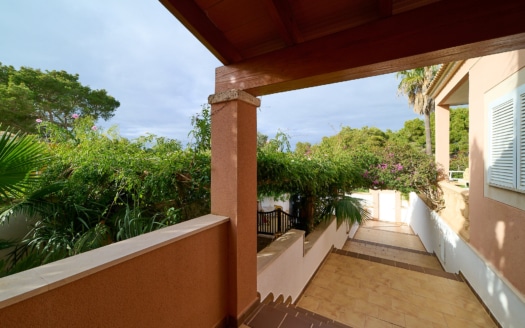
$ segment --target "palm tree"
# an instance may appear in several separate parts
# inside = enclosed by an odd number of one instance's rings
[[[438,65],[401,71],[396,74],[396,78],[402,78],[398,86],[398,94],[407,95],[409,106],[413,107],[414,112],[420,115],[424,115],[425,129],[426,151],[428,155],[432,154],[430,121],[430,114],[434,111],[435,105],[434,100],[430,96],[426,94],[427,90],[436,74],[439,67]]]

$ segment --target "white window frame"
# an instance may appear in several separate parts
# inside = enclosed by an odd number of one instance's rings
[[[489,140],[488,147],[489,154],[488,171],[488,177],[487,181],[490,186],[507,189],[520,192],[525,193],[525,84],[515,89],[511,92],[493,101],[489,105],[489,132],[488,136]]]

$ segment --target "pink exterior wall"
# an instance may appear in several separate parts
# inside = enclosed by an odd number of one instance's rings
[[[523,252],[525,248],[525,211],[501,203],[485,196],[484,191],[485,184],[484,151],[486,143],[485,129],[487,125],[487,115],[484,97],[485,93],[512,74],[516,73],[521,68],[525,66],[525,51],[520,51],[483,57],[476,63],[470,71],[469,107],[470,111],[470,167],[471,171],[470,210],[470,228],[471,244],[509,280],[521,293],[525,295],[525,257]],[[520,194],[521,202],[525,202],[525,194]]]
[[[226,220],[220,224],[164,245],[154,250],[110,266],[71,282],[63,281],[60,286],[5,307],[0,307],[0,327],[7,327],[199,327],[212,327],[223,324],[227,315],[228,227],[230,223]],[[104,256],[104,252],[112,252],[111,245],[83,254],[84,258]],[[0,286],[6,278],[15,279],[12,283],[16,283],[16,276],[0,279]],[[160,230],[152,234],[167,233]],[[53,268],[53,263],[48,266],[48,270]]]
[[[436,103],[443,107],[447,105],[447,97],[467,78],[469,83],[469,119],[470,123],[469,138],[470,156],[469,160],[470,174],[469,214],[470,224],[470,244],[511,283],[523,294],[525,294],[525,257],[523,253],[525,246],[525,194],[487,186],[486,181],[486,157],[488,117],[486,95],[511,75],[516,74],[521,68],[525,67],[525,50],[517,51],[466,60],[450,79],[436,97]],[[495,200],[487,191],[492,193],[503,194],[513,199],[514,205],[509,205],[502,201]],[[443,129],[439,133],[444,133],[447,129],[444,125],[440,127],[436,123],[436,129]],[[440,154],[438,160],[447,156]],[[442,141],[438,139],[436,143]]]
[[[435,109],[435,138],[436,142],[435,155],[436,162],[442,166],[447,175],[449,171],[449,162],[450,152],[449,141],[450,117],[449,106],[440,106],[436,104]]]

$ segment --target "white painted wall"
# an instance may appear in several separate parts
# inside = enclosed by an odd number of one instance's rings
[[[269,212],[275,210],[274,206],[281,206],[284,212],[289,213],[290,213],[290,208],[289,195],[283,195],[283,200],[279,199],[275,199],[272,197],[265,197],[259,200],[258,203],[258,210],[261,211]]]
[[[394,192],[389,193],[384,191],[379,193],[379,213],[378,218],[382,221],[393,222],[397,221],[396,218],[396,193]]]
[[[29,219],[24,215],[20,214],[16,214],[11,217],[8,223],[0,224],[0,239],[3,239],[13,241],[18,241],[22,240],[25,235],[31,230],[31,225],[35,223],[37,219]],[[0,250],[0,260],[5,258],[12,250],[11,247],[10,249]]]
[[[480,254],[461,238],[441,219],[437,213],[430,211],[424,202],[415,194],[411,192],[409,207],[407,211],[407,220],[417,235],[418,234],[428,252],[435,252],[446,271],[456,273],[461,272],[498,321],[504,327],[524,327],[525,319],[525,300],[521,294],[485,260]]]
[[[361,199],[364,206],[370,213],[371,217],[377,217],[379,213],[374,213],[374,207],[375,209],[373,196],[369,193],[355,193],[351,194],[346,194],[346,196],[349,196],[355,198]]]
[[[306,240],[304,238],[304,231],[298,230],[291,230],[279,238],[260,252],[258,254],[258,265],[257,288],[263,300],[272,292],[275,298],[282,294],[286,300],[290,295],[293,303],[295,302],[332,247],[341,248],[348,238],[349,228],[346,224],[342,224],[338,229],[336,220],[332,220],[330,224],[327,225],[325,230],[315,234],[310,234]],[[355,234],[356,227],[351,227]],[[305,242],[310,243],[305,247]]]

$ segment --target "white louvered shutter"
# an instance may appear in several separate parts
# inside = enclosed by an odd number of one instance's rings
[[[489,184],[502,187],[511,188],[516,188],[515,182],[516,180],[516,152],[514,139],[515,135],[514,104],[514,99],[511,98],[493,107],[491,115],[491,132],[489,178]]]
[[[518,118],[519,116],[518,129],[519,132],[518,137],[518,185],[518,189],[525,192],[525,92],[522,92],[518,95]],[[520,88],[520,91],[525,90],[525,88]]]

